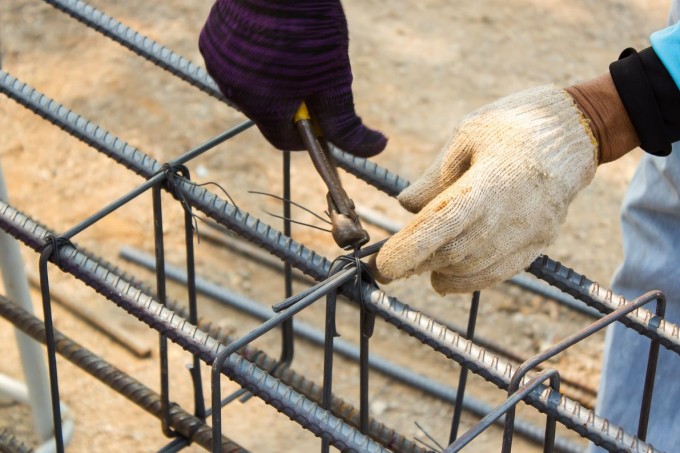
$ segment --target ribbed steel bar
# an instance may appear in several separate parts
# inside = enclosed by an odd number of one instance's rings
[[[465,392],[468,372],[467,368],[462,367],[460,371],[458,386],[458,391],[452,417],[452,421],[448,443],[451,444],[456,440],[460,423],[462,412],[464,405]],[[473,341],[478,313],[480,297],[480,291],[474,291],[471,302],[469,311],[468,322],[465,338]]]
[[[332,276],[317,290],[286,310],[269,319],[242,337],[223,348],[216,356],[212,364],[211,382],[212,392],[212,403],[213,409],[212,413],[213,433],[214,438],[221,435],[221,400],[220,379],[225,362],[240,349],[266,333],[279,326],[294,315],[315,302],[325,294],[334,294],[338,287],[353,277],[353,269],[346,269],[342,272]],[[327,406],[324,401],[323,409],[330,410],[330,400]],[[322,436],[324,442],[331,442],[326,437]]]
[[[82,369],[137,405],[158,418],[162,417],[161,400],[159,395],[135,379],[111,365],[98,356],[64,336],[59,331],[55,331],[54,337],[57,352],[72,363]],[[184,411],[180,406],[174,404],[170,406],[169,422],[172,427],[183,436],[207,449],[212,448],[212,433],[209,426],[202,420]],[[29,314],[0,295],[0,315],[28,335],[40,342],[45,343],[45,328],[43,322],[34,316]],[[245,452],[245,448],[222,436],[222,452]]]
[[[506,282],[547,298],[590,317],[598,318],[603,317],[601,313],[569,295],[555,288],[522,274],[518,274],[505,281]],[[357,208],[358,212],[367,223],[375,225],[389,233],[394,234],[403,228],[402,224],[392,221],[385,216],[369,209],[363,208]]]
[[[211,217],[252,242],[259,245],[317,279],[323,279],[331,265],[327,260],[255,218],[220,199],[202,188],[183,181],[177,185],[188,202]],[[0,90],[40,115],[90,144],[139,174],[148,177],[160,168],[160,164],[133,147],[123,142],[31,88],[4,72],[0,72]],[[370,301],[379,315],[399,327],[414,333],[408,318],[413,310],[401,310],[404,304],[393,298],[389,298],[381,291],[362,283],[361,287],[365,300]],[[642,326],[645,335],[654,339],[658,338],[665,347],[676,351],[680,350],[677,326],[674,333],[666,331],[673,328],[670,323],[661,323],[666,328],[662,331],[649,329],[644,321],[635,316],[630,316],[629,320]],[[574,425],[570,414],[558,419],[597,443],[610,444],[610,432],[603,433],[603,427],[595,428],[580,422]],[[441,337],[426,328],[415,335],[422,341],[443,352],[451,345],[440,346]],[[472,363],[470,369],[501,386],[503,381],[490,378],[499,371],[489,372],[487,364]],[[445,354],[467,366],[468,357],[456,348],[457,344]],[[440,324],[417,313],[419,319],[426,319],[440,331],[445,328]],[[544,407],[544,403],[536,399],[535,404]],[[621,441],[615,439],[612,445],[621,445]],[[355,300],[359,299],[356,294],[348,294]],[[631,439],[622,434],[625,443]]]
[[[456,403],[457,393],[455,388],[449,387],[374,354],[367,359],[371,367],[389,377],[449,403]],[[261,304],[217,285],[199,276],[197,280],[197,288],[203,294],[224,304],[262,320],[270,319],[272,312]],[[121,257],[152,271],[155,269],[153,257],[129,247],[123,247],[120,253]],[[296,322],[295,333],[317,345],[324,345],[324,332],[303,322]],[[543,428],[523,420],[515,422],[515,431],[534,442],[543,442]],[[463,408],[480,417],[484,417],[493,407],[469,395],[463,401]],[[360,360],[361,351],[357,347],[341,339],[337,339],[334,343],[337,353],[354,361]],[[166,262],[166,277],[185,285],[187,277],[178,268]],[[223,339],[226,344],[231,343],[235,339],[225,336],[218,328],[199,322],[199,326],[213,337]],[[567,452],[581,453],[581,447],[563,438],[558,438],[556,442],[560,451]],[[275,373],[284,381],[317,402],[317,397],[312,397],[310,393],[302,390],[292,383],[305,377],[299,376],[289,381],[285,379],[286,374]],[[181,316],[186,318],[187,310],[176,305],[168,306]],[[262,351],[252,350],[256,352],[244,353],[247,357],[254,357]],[[353,426],[358,427],[355,419],[347,420]],[[347,411],[333,412],[339,416]],[[321,394],[320,387],[313,395]],[[371,420],[368,425],[373,426],[376,422]],[[370,437],[377,438],[373,430]],[[260,365],[266,369],[272,368]]]
[[[463,448],[492,424],[512,408],[516,406],[520,401],[546,380],[558,375],[557,369],[548,369],[543,371],[511,395],[502,403],[460,437],[449,445],[442,453],[455,453],[462,450]]]
[[[203,188],[183,180],[178,180],[176,186],[188,203],[244,238],[284,260],[303,272],[318,280],[325,278],[330,268],[330,262],[326,259],[251,215],[226,202]],[[16,101],[140,175],[147,178],[159,171],[162,165],[152,158],[20,81],[4,71],[0,71],[0,91]],[[606,313],[616,309],[619,305],[611,302],[611,292],[603,292],[598,285],[545,257],[539,257],[531,266],[528,271]],[[680,327],[665,321],[658,327],[648,325],[652,314],[642,309],[638,314],[629,315],[623,322],[651,339],[658,339],[661,345],[680,354]],[[367,284],[361,283],[364,290],[368,289]]]
[[[2,429],[4,430],[0,430],[0,452],[5,453],[31,453],[33,450],[21,442],[7,430]]]
[[[147,37],[139,33],[86,3],[78,0],[44,0],[45,2],[66,13],[89,27],[94,29],[148,60],[216,98],[227,102],[215,83],[204,69],[194,64],[187,59]]]
[[[4,71],[0,71],[0,91],[27,108],[108,156],[144,178],[149,178],[162,168],[161,164],[144,153],[27,85],[19,81]],[[223,225],[273,254],[289,262],[295,267],[318,280],[324,279],[330,268],[330,262],[251,215],[242,211],[201,187],[178,179],[176,186],[188,203]]]
[[[653,301],[657,301],[657,308],[662,307],[660,311],[665,312],[665,297],[659,292],[650,292],[640,297],[635,300],[587,326],[564,339],[542,352],[529,359],[516,368],[508,387],[509,396],[518,390],[524,377],[539,364],[544,362],[617,321],[627,314]],[[510,453],[513,436],[513,427],[515,415],[515,409],[511,408],[506,415],[503,448],[502,453]]]
[[[158,43],[112,17],[84,2],[79,0],[42,0],[54,7],[117,42],[132,51],[208,94],[231,105],[220,91],[217,85],[204,69],[166,47]],[[337,160],[338,165],[357,177],[395,197],[408,184],[406,180],[366,159],[357,157],[331,146],[331,151]]]
[[[75,275],[97,291],[166,336],[210,364],[220,349],[218,342],[166,309],[162,308],[156,301],[86,256],[69,245],[59,248],[60,268]],[[511,365],[448,330],[444,326],[393,298],[389,297],[381,290],[364,285],[362,289],[365,304],[389,322],[503,389],[507,389],[513,370]],[[227,362],[229,376],[275,407],[281,408],[293,400],[297,402],[296,409],[305,409],[306,415],[292,415],[287,407],[286,414],[292,417],[306,417],[307,428],[316,433],[338,430],[334,441],[342,444],[364,438],[357,431],[347,432],[348,427],[327,412],[321,410],[296,392],[276,381],[261,370],[232,355]],[[527,402],[543,412],[553,415],[566,426],[598,444],[611,448],[625,448],[647,453],[655,451],[652,446],[641,441],[562,395],[540,388],[528,397]],[[47,230],[6,204],[0,202],[0,228],[21,240],[35,250],[41,249]],[[253,381],[268,384],[264,387],[251,388]]]
[[[97,261],[69,245],[58,247],[58,265],[62,270],[75,276],[99,293],[186,350],[210,365],[225,346],[220,343],[168,309],[121,277],[98,265]],[[329,438],[332,445],[342,450],[374,452],[386,451],[384,448],[300,394],[284,384],[241,356],[231,355],[225,362],[223,371],[228,377],[314,434]],[[36,251],[41,250],[48,231],[43,227],[5,203],[0,202],[0,228],[17,238]]]
[[[609,313],[630,302],[623,297],[615,294],[609,289],[604,288],[595,282],[554,260],[545,255],[536,259],[529,268],[528,272],[580,300],[584,301],[590,306],[605,314]],[[658,341],[666,348],[680,354],[680,327],[663,319],[659,319],[653,312],[646,309],[641,308],[621,319],[621,323],[643,335]]]
[[[382,290],[363,287],[363,294],[365,302],[374,309],[377,315],[441,353],[457,362],[502,389],[507,389],[514,370],[511,364],[486,351],[473,343],[450,331],[443,325],[393,298],[386,295]],[[525,401],[542,412],[554,417],[568,428],[573,430],[597,444],[609,449],[637,452],[646,452],[657,451],[652,445],[644,443],[635,437],[572,400],[540,385],[536,390],[529,394]],[[522,385],[527,382],[524,378]]]

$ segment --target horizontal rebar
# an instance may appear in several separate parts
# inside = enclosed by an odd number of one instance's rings
[[[449,387],[374,354],[369,355],[369,365],[374,369],[389,377],[447,402],[456,403],[456,388]],[[242,311],[261,320],[266,320],[274,315],[271,310],[256,302],[217,285],[197,275],[195,280],[197,291],[231,307]],[[296,320],[293,327],[295,334],[317,345],[324,346],[324,333],[309,324]],[[121,257],[152,271],[155,271],[155,259],[151,256],[129,247],[123,247],[120,251]],[[518,419],[515,423],[516,432],[535,442],[543,443],[543,428],[525,420]],[[466,394],[463,403],[463,408],[482,418],[493,410],[492,406]],[[354,361],[359,360],[359,347],[341,339],[335,339],[333,346],[335,351],[341,355]],[[166,277],[182,284],[187,284],[186,272],[177,267],[165,262]],[[583,448],[564,438],[556,438],[557,451],[565,452],[580,453]],[[221,333],[219,328],[206,327],[199,321],[198,325],[216,339],[224,338],[224,343],[231,343],[234,339]],[[320,401],[321,389],[313,392],[318,398],[296,387],[277,372],[278,377],[284,382],[300,391],[315,401]],[[180,307],[167,305],[184,318],[188,312]],[[260,351],[254,350],[243,354],[248,358],[264,354]],[[357,420],[345,420],[353,426],[358,427]],[[264,369],[273,369],[274,365],[268,366],[260,366]],[[390,448],[394,448],[397,443],[392,441]],[[342,416],[334,411],[335,415]],[[351,408],[357,414],[356,410]]]
[[[519,287],[549,299],[592,318],[599,318],[603,316],[600,312],[567,294],[551,286],[542,283],[534,279],[521,274],[518,274],[505,281],[505,282]],[[372,224],[382,229],[391,234],[395,234],[403,228],[402,224],[393,221],[379,213],[370,209],[358,207],[357,212],[366,223]],[[481,338],[476,337],[476,341],[479,342]],[[563,380],[565,376],[561,376]]]
[[[205,238],[277,272],[283,271],[282,262],[275,257],[243,241],[238,241],[236,236],[230,235],[226,228],[211,221],[207,221],[210,229],[201,231],[201,239]],[[564,394],[578,400],[588,407],[592,407],[596,390],[586,385],[576,376],[561,375],[562,390]],[[241,297],[232,293],[228,290],[203,279],[199,286],[203,286],[203,292],[208,293],[213,297],[226,303],[232,303],[234,307],[248,310],[248,301],[244,301]],[[489,339],[476,334],[474,340],[476,344],[500,356],[519,363],[526,360],[519,355]],[[119,253],[121,257],[146,267],[155,266],[155,261],[148,255],[131,247],[123,246]],[[546,292],[540,293],[548,298],[547,293],[556,293],[585,309],[592,310],[599,317],[603,316],[594,309],[553,287],[542,283],[535,279],[522,276],[515,276],[531,282],[534,286],[538,286]],[[440,321],[450,329],[463,335],[464,329],[448,321]],[[292,277],[298,277],[300,281],[310,285],[313,281],[309,277],[295,272]],[[181,281],[179,269],[175,276]],[[253,315],[259,318],[259,313]],[[267,311],[267,315],[271,315],[271,312]],[[211,229],[216,229],[214,234]],[[540,441],[544,441],[541,436]]]
[[[164,306],[138,288],[70,245],[62,245],[50,259],[62,270],[73,275],[114,303],[209,365],[225,346]],[[385,451],[383,447],[305,397],[284,384],[241,356],[233,354],[228,358],[222,371],[225,375],[314,434],[328,439],[331,444],[342,450],[376,452]],[[0,228],[23,242],[38,253],[50,231],[0,200]]]
[[[364,286],[363,293],[364,301],[377,315],[446,356],[452,359],[502,389],[506,389],[514,372],[513,366],[459,335],[448,330],[445,326],[391,297],[378,289],[370,290]],[[622,429],[572,400],[544,386],[540,386],[526,397],[525,402],[542,412],[555,417],[564,425],[601,446],[611,449],[623,449],[635,452],[646,452],[657,451],[653,446],[646,444]],[[527,383],[525,378],[521,384]]]
[[[610,313],[630,302],[624,297],[614,294],[611,290],[606,288],[556,261],[546,256],[542,256],[535,260],[529,268],[528,272],[580,300],[585,302],[590,306],[605,314]],[[675,352],[680,353],[678,341],[680,337],[680,327],[657,316],[651,311],[644,308],[640,308],[630,315],[622,318],[619,322],[643,335],[660,342],[664,347]]]
[[[55,343],[57,352],[69,361],[156,417],[161,418],[161,401],[160,396],[140,382],[110,364],[101,358],[55,330]],[[172,428],[184,437],[209,450],[212,446],[212,432],[209,426],[202,420],[186,412],[179,405],[173,404],[170,407],[170,421]],[[11,322],[14,326],[39,342],[45,343],[45,329],[43,321],[28,313],[2,296],[0,296],[0,316]],[[247,452],[244,448],[223,436],[222,441],[222,451],[226,453],[237,452]]]
[[[246,212],[221,199],[204,188],[184,180],[177,181],[177,187],[188,203],[221,224],[255,244],[284,260],[317,280],[324,279],[330,268],[330,262],[323,257]],[[159,162],[77,114],[6,73],[0,70],[0,91],[41,116],[138,174],[146,178],[153,176],[162,166]],[[648,311],[642,309],[624,318],[642,334],[654,340],[659,340],[661,345],[680,354],[680,329],[672,323],[664,322],[658,328],[649,325],[650,315]],[[560,278],[558,274],[559,269],[554,269],[549,266],[540,266],[540,272],[536,272],[536,263],[540,263],[548,257],[539,257],[529,270],[546,281],[552,278]],[[597,304],[593,299],[582,291],[578,297],[587,303]],[[361,284],[363,292],[371,288],[363,281]],[[599,306],[605,307],[608,303],[604,300],[599,302]],[[356,295],[349,294],[350,299],[357,301]],[[611,310],[615,309],[617,305],[611,304]]]
[[[179,54],[147,37],[103,12],[80,0],[42,0],[54,7],[113,40],[130,50],[213,97],[222,101],[234,107],[219,90],[218,86],[205,70]],[[332,146],[331,151],[336,159],[339,166],[360,179],[391,195],[395,196],[409,184],[406,180],[366,159],[357,157]]]
[[[628,324],[645,335],[650,336],[650,327],[643,322],[641,324],[637,318],[638,317],[630,317]],[[677,328],[675,328],[673,333],[676,333],[675,338],[665,339],[660,337],[660,342],[666,347],[673,350],[677,350],[673,348],[677,347]],[[606,301],[601,305],[607,309],[611,308],[607,306]],[[587,298],[587,295],[580,294],[580,298]],[[596,303],[602,303],[598,300],[595,300]],[[364,286],[363,291],[367,290]],[[645,316],[643,313],[643,317]]]
[[[121,307],[204,361],[211,363],[223,346],[218,342],[121,278],[69,245],[64,245],[58,249],[58,264],[61,269],[72,274]],[[507,388],[514,369],[510,364],[448,330],[444,326],[369,285],[363,285],[363,301],[369,309],[399,328],[503,389]],[[318,435],[328,435],[335,445],[362,444],[370,443],[372,448],[380,448],[350,427],[299,394],[240,357],[232,355],[227,361],[226,373],[230,378]],[[555,417],[568,427],[598,444],[611,448],[636,448],[632,451],[649,452],[655,451],[652,447],[558,393],[540,387],[527,397],[527,402],[539,410]],[[41,249],[48,231],[7,204],[0,202],[0,228],[21,240],[36,251]]]
[[[148,60],[214,97],[223,101],[228,102],[219,90],[216,83],[210,77],[204,69],[196,65],[189,60],[179,55],[166,47],[139,33],[86,3],[79,0],[43,0],[48,4],[64,12],[91,28],[101,33]]]
[[[8,430],[2,429],[0,432],[0,452],[5,453],[29,453],[33,452],[33,450],[20,441],[13,435]]]
[[[275,376],[283,382],[313,401],[320,404],[322,395],[322,388],[315,383],[288,366],[282,368],[279,361],[272,358],[262,351],[249,344],[238,351],[246,358],[268,372],[275,370]],[[396,453],[425,453],[424,449],[386,425],[371,417],[369,425],[369,436]],[[359,429],[359,411],[350,404],[340,398],[333,396],[331,408],[332,413],[354,427]],[[236,339],[223,331],[224,329],[205,319],[199,319],[197,326],[211,337],[226,345],[231,343]],[[179,317],[189,318],[189,308],[169,299],[165,302],[167,308],[175,312]],[[297,320],[294,325],[296,330],[311,331],[315,329]],[[255,316],[263,320],[265,311],[267,315],[272,315],[271,311],[258,304],[260,308]],[[522,428],[529,429],[536,429],[539,436],[540,427],[535,426],[524,427],[524,420],[518,420],[518,433]],[[169,278],[173,278],[173,267],[166,263],[166,274]],[[197,289],[201,290],[201,278],[197,277]],[[346,353],[345,348],[339,347],[339,353]],[[342,339],[334,343],[346,344]],[[144,292],[154,297],[149,289]],[[579,449],[566,450],[577,453]],[[212,293],[213,297],[220,296],[216,293]],[[239,305],[243,309],[242,301]],[[442,394],[447,395],[444,389]],[[126,277],[119,273],[124,279]],[[422,379],[428,380],[420,375]],[[440,385],[443,390],[445,386]],[[558,443],[563,439],[558,439]]]
[[[201,187],[182,181],[178,186],[189,203],[245,238],[259,245],[317,279],[323,279],[331,265],[327,260],[252,216],[238,209]],[[149,177],[161,167],[159,163],[136,149],[19,81],[0,70],[0,90],[27,107],[141,175]],[[412,310],[405,311],[398,309],[405,304],[362,282],[361,287],[365,300],[388,302],[384,305],[374,304],[379,315],[395,325],[412,333],[407,317]],[[628,315],[632,322],[641,325],[645,335],[654,339],[658,338],[663,345],[677,352],[680,348],[677,327],[673,333],[670,323],[663,323],[664,329],[650,329],[643,319]],[[487,365],[478,363],[466,364],[466,355],[460,355],[454,346],[448,356],[500,386],[503,381],[490,378],[498,372],[489,372]],[[582,422],[570,425],[571,415],[561,421],[597,443],[609,443],[610,432],[601,438],[601,429],[591,430],[587,425],[584,429]],[[426,329],[417,335],[423,342],[441,351],[448,347],[439,345],[440,339]],[[348,294],[354,301],[359,299],[356,294]],[[434,322],[418,313],[419,318]],[[615,440],[613,445],[621,445],[620,441]],[[544,403],[536,402],[540,407]],[[436,323],[441,331],[442,326]]]

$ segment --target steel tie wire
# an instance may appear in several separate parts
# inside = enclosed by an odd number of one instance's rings
[[[73,3],[72,1],[71,3]],[[81,3],[82,3],[82,2],[81,1]]]
[[[241,211],[203,188],[181,183],[180,189],[190,204],[246,239],[262,247],[316,279],[323,279],[330,266],[330,262],[249,214]],[[148,177],[160,169],[160,164],[142,152],[77,115],[0,70],[0,91],[85,142],[144,177]],[[581,276],[580,282],[570,281],[578,274],[546,257],[540,257],[532,263],[529,269],[532,273],[606,313],[614,310],[623,302],[613,303],[611,292],[601,297],[599,286]],[[657,327],[648,325],[652,316],[647,310],[640,310],[638,314],[626,317],[621,322],[653,339],[659,338],[661,345],[680,354],[680,329],[674,324],[664,321]],[[362,291],[368,291],[368,285],[362,285]]]
[[[257,227],[261,227],[261,223],[257,220],[253,225],[252,219],[248,218],[251,216],[243,216],[242,213],[236,213],[241,221],[245,220],[246,226],[250,226],[250,233],[252,233],[252,226],[256,231],[260,229]],[[124,154],[128,154],[132,153],[134,155],[140,155],[139,151],[133,148],[128,145],[122,146],[119,143],[118,148],[120,149],[121,147]],[[234,210],[228,210],[229,206],[223,202],[219,204],[221,206],[223,215],[227,211],[231,211],[232,214],[234,214]],[[58,109],[58,114],[55,116],[58,118],[61,116],[63,116],[65,111],[68,111],[59,105],[57,111]],[[30,93],[32,93],[35,91],[29,89],[27,90],[26,89],[25,85],[21,85],[20,91],[27,91]],[[307,265],[314,264],[314,255],[311,260],[305,260]],[[139,162],[134,162],[134,158],[132,163],[128,161],[126,162],[130,166],[134,168],[135,166],[134,164]],[[211,201],[214,203],[218,203],[222,201],[215,197]],[[266,226],[265,234],[271,232],[271,227]],[[39,108],[33,108],[33,110],[38,111],[38,113],[46,113]],[[63,122],[57,121],[52,117],[51,119],[54,121],[59,123],[63,128],[64,126]],[[121,156],[117,156],[119,161],[126,161],[126,159]],[[391,320],[391,316],[388,312],[387,316],[385,316],[382,313],[381,316],[386,317]],[[81,119],[80,123],[82,125],[84,122],[87,126],[90,124]],[[98,146],[99,149],[107,149],[107,146]],[[54,106],[51,101],[47,103],[48,106],[52,105],[53,108]],[[4,82],[6,81],[7,77],[3,77],[2,80]],[[217,215],[218,219],[222,219],[223,216]],[[667,342],[664,342],[664,345],[667,346]],[[248,224],[248,220],[251,220],[250,224]],[[108,137],[108,134],[102,134]],[[649,331],[645,330],[648,335]],[[43,99],[42,95],[39,99]],[[79,116],[75,118],[80,119]],[[280,239],[280,232],[278,235]],[[190,195],[193,192],[189,192]],[[200,203],[196,203],[199,205],[200,207]],[[102,135],[100,133],[100,138]],[[65,122],[68,124],[68,121]],[[215,207],[214,205],[213,203],[213,207]],[[675,333],[677,334],[677,330]],[[73,120],[73,118],[70,119]]]
[[[295,304],[266,321],[247,334],[225,347],[216,357],[212,364],[211,384],[212,392],[212,403],[213,409],[212,414],[213,436],[218,438],[221,433],[221,414],[220,407],[221,401],[220,378],[225,364],[236,351],[278,326],[315,302],[321,297],[332,292],[337,288],[351,279],[354,273],[351,269],[345,269],[332,276],[314,291]]]
[[[169,337],[205,360],[213,360],[216,345],[193,326],[176,316],[169,317],[166,311],[154,309],[157,303],[122,279],[99,267],[86,256],[72,248],[69,254],[62,252],[61,268],[73,274],[134,315],[153,327],[165,332]],[[467,365],[473,371],[502,388],[507,388],[512,368],[505,362],[471,343],[461,346],[459,337],[453,335],[435,321],[423,316],[392,298],[388,298],[382,291],[377,290],[364,295],[366,302],[384,318],[447,356]],[[543,411],[554,414],[566,426],[599,443],[612,448],[629,448],[634,442],[643,452],[649,446],[564,397],[551,394],[545,400],[540,389],[527,397],[527,402]],[[0,227],[36,250],[40,249],[46,230],[5,203],[0,203]],[[196,340],[203,338],[205,342]]]

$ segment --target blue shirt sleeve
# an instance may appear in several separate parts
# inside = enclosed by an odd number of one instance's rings
[[[664,65],[680,90],[680,22],[674,25],[653,33],[650,37],[651,44],[655,52]]]

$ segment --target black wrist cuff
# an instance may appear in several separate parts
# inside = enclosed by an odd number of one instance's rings
[[[659,156],[667,156],[671,151],[671,143],[680,140],[680,90],[652,48],[650,47],[638,53],[635,49],[629,48],[623,51],[618,61],[612,63],[609,68],[613,81],[640,140],[642,149],[651,154]]]

